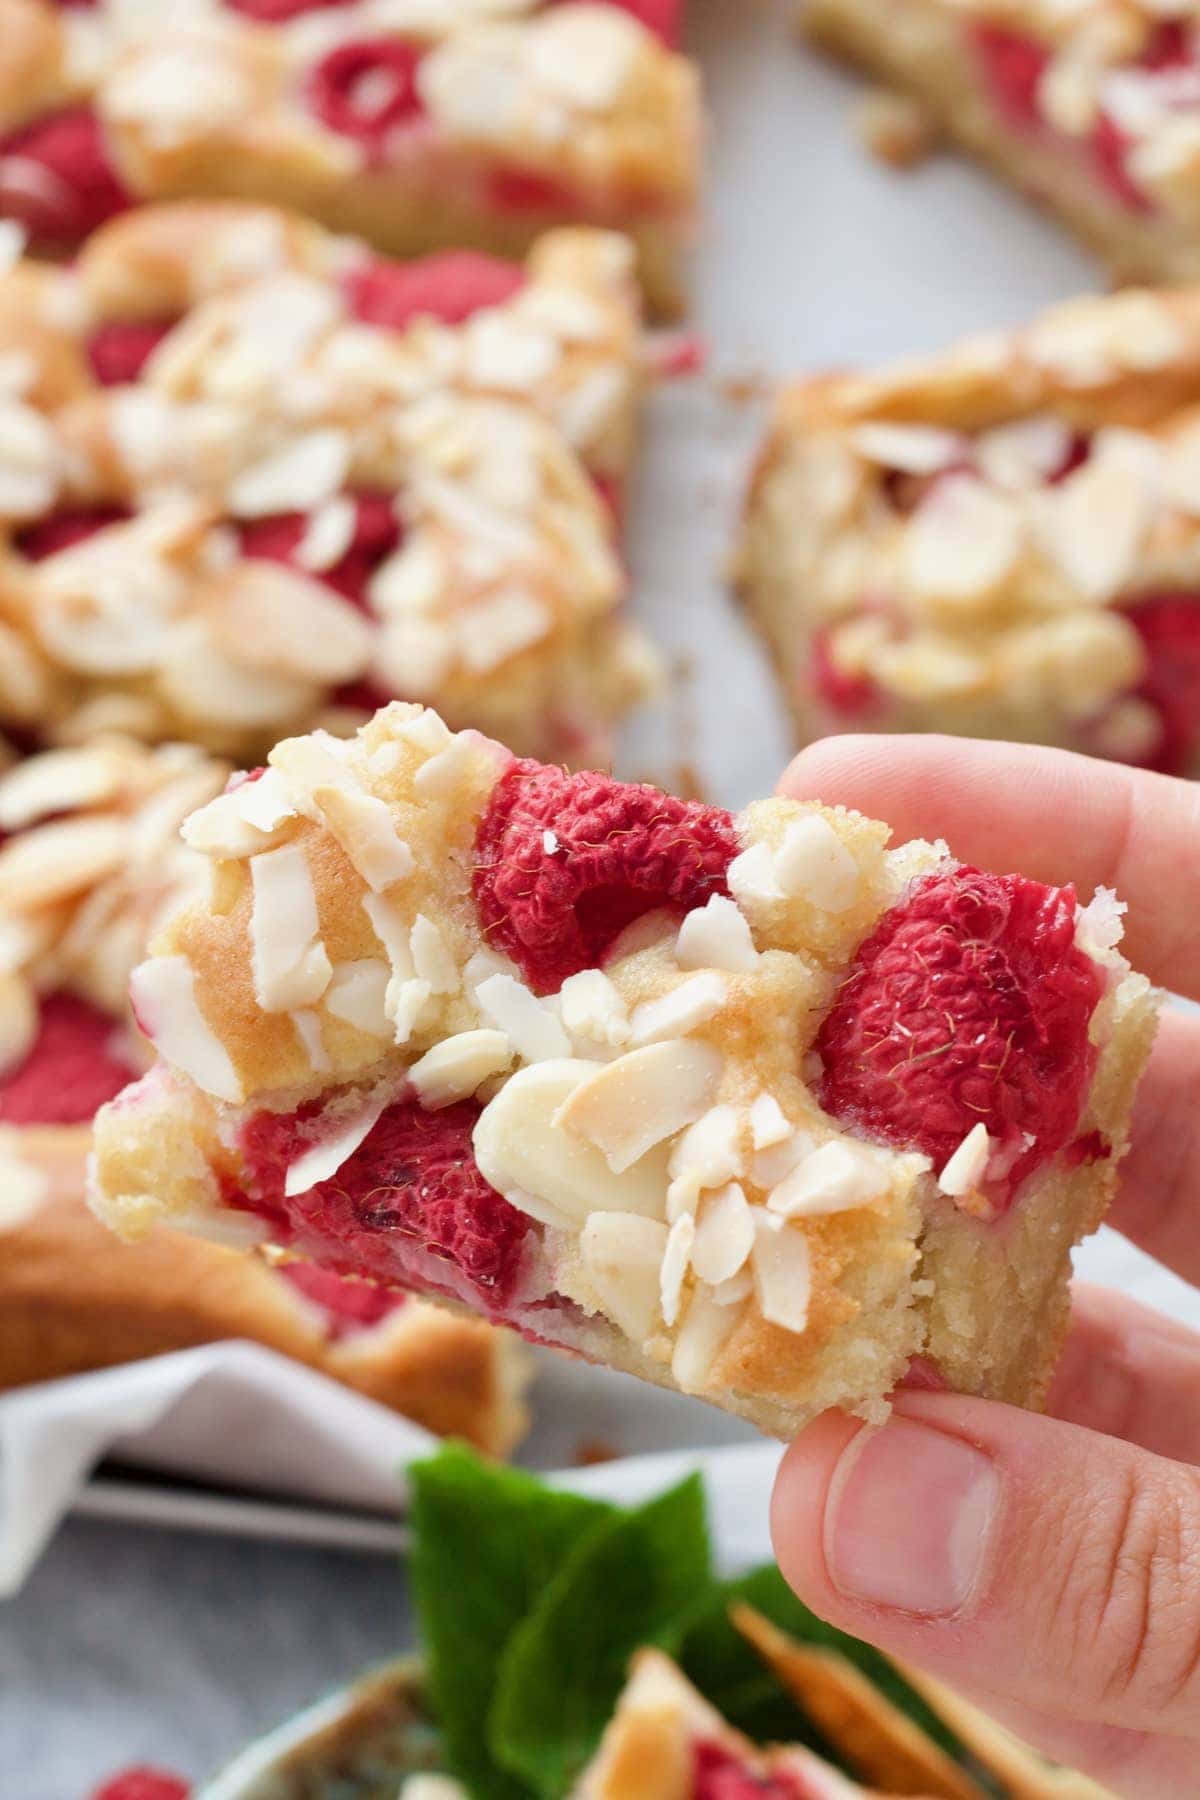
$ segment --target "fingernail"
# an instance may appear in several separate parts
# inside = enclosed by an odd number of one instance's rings
[[[827,1494],[824,1528],[826,1565],[841,1594],[857,1602],[927,1616],[947,1616],[961,1610],[978,1584],[986,1559],[1000,1492],[998,1475],[988,1457],[962,1440],[911,1420],[894,1417],[883,1427],[860,1431],[843,1452]]]

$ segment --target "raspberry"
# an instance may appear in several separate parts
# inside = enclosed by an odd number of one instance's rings
[[[15,545],[21,555],[35,563],[79,544],[110,525],[124,521],[130,517],[127,510],[115,505],[90,508],[61,509],[21,529],[15,536]]]
[[[701,1740],[695,1745],[692,1793],[694,1800],[804,1800],[804,1793],[790,1776],[778,1775],[763,1779],[747,1769],[737,1756],[715,1741]]]
[[[1153,706],[1161,721],[1161,739],[1144,760],[1146,765],[1167,773],[1187,773],[1200,741],[1200,598],[1185,592],[1150,596],[1127,605],[1124,610],[1141,636],[1148,666],[1136,695]]]
[[[0,1122],[16,1125],[85,1123],[91,1120],[99,1107],[120,1092],[135,1076],[137,1071],[112,1048],[116,1029],[112,1019],[87,1003],[66,994],[54,994],[42,1001],[38,1036],[24,1061],[0,1080]]]
[[[361,1280],[351,1280],[310,1263],[295,1262],[281,1265],[277,1272],[325,1313],[330,1337],[335,1341],[377,1324],[404,1304],[404,1296]]]
[[[395,40],[382,39],[343,44],[318,62],[309,79],[308,96],[314,112],[329,129],[359,140],[373,157],[381,155],[392,131],[421,117],[424,108],[415,79],[422,53],[416,46]]]
[[[870,1139],[926,1153],[939,1171],[973,1126],[982,1121],[1009,1166],[997,1203],[1009,1200],[1021,1181],[1074,1137],[1092,1061],[1087,1028],[1101,989],[1095,964],[1074,945],[1076,903],[1074,890],[962,868],[920,881],[906,901],[891,910],[861,947],[815,1042],[824,1067],[817,1097],[828,1113]]]
[[[1039,86],[1049,60],[1049,51],[1030,36],[995,26],[980,24],[971,29],[970,40],[997,109],[1009,125],[1023,131],[1040,130],[1044,123],[1038,98]]]
[[[112,1777],[91,1795],[90,1800],[190,1800],[192,1785],[182,1778],[158,1768],[147,1766],[137,1766],[128,1769]]]
[[[120,385],[136,381],[150,355],[172,327],[174,320],[156,322],[113,321],[98,328],[87,341],[87,353],[95,378],[104,386]]]
[[[1091,143],[1093,159],[1100,177],[1111,193],[1125,206],[1131,210],[1142,212],[1150,210],[1151,204],[1144,192],[1133,179],[1128,169],[1128,156],[1134,140],[1109,115],[1101,111],[1093,129]]]
[[[285,23],[304,14],[336,6],[350,4],[353,0],[223,0],[230,9],[263,24],[270,25]]]
[[[811,678],[816,691],[833,713],[847,720],[860,719],[874,711],[879,698],[878,690],[869,676],[849,674],[838,667],[830,652],[828,632],[817,633],[812,645]]]
[[[99,121],[91,110],[82,106],[39,119],[0,139],[0,213],[23,224],[35,240],[63,245],[80,240],[103,221],[131,205],[131,198],[109,162]]]
[[[431,316],[450,326],[462,323],[479,310],[504,303],[523,287],[526,278],[520,265],[474,251],[449,251],[407,263],[374,258],[358,266],[342,284],[347,303],[359,322],[399,330],[421,316]]]
[[[390,1284],[429,1286],[423,1275],[414,1271],[413,1251],[423,1251],[449,1263],[445,1291],[455,1293],[464,1280],[487,1305],[502,1307],[514,1287],[531,1221],[486,1183],[473,1160],[472,1132],[481,1108],[465,1102],[430,1113],[411,1100],[389,1106],[366,1139],[330,1179],[295,1197],[284,1196],[286,1167],[319,1137],[320,1116],[310,1111],[292,1115],[260,1113],[249,1120],[238,1142],[247,1168],[244,1190],[229,1199],[270,1221],[278,1240],[299,1250],[333,1274],[360,1274]]]
[[[576,210],[571,189],[556,178],[531,170],[513,167],[495,169],[485,180],[487,205],[495,211],[519,214],[537,213],[560,214]]]
[[[514,760],[496,785],[478,831],[475,852],[474,893],[484,932],[492,946],[509,954],[538,993],[555,992],[569,975],[597,964],[627,924],[661,907],[686,912],[727,891],[726,872],[738,849],[730,814],[669,796],[650,786],[620,783],[599,772],[570,773],[528,760]]]
[[[377,566],[399,545],[401,532],[391,495],[366,490],[352,496],[356,510],[355,532],[350,546],[336,564],[319,572],[319,578],[361,610],[367,610],[367,586]],[[295,553],[310,524],[306,513],[284,513],[244,523],[240,531],[242,552],[248,557],[268,559],[295,566]]]

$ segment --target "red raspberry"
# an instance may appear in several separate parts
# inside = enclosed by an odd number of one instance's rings
[[[225,0],[225,4],[232,9],[260,23],[268,25],[282,24],[307,13],[335,6],[350,4],[353,0]]]
[[[150,355],[171,329],[175,320],[156,321],[113,321],[98,328],[90,337],[87,344],[88,358],[97,381],[106,387],[136,382]]]
[[[821,631],[813,640],[811,658],[811,678],[816,692],[835,715],[846,720],[862,719],[876,709],[880,693],[869,676],[848,674],[837,665],[829,650],[829,632]]]
[[[399,545],[401,533],[392,498],[389,494],[365,491],[352,495],[356,510],[355,534],[349,548],[336,564],[319,572],[318,578],[360,609],[367,610],[366,588],[376,568]],[[295,553],[309,525],[309,516],[304,513],[284,513],[244,523],[240,530],[242,552],[248,557],[268,559],[295,566]]]
[[[1187,774],[1200,742],[1200,601],[1195,594],[1184,592],[1149,596],[1128,605],[1124,610],[1142,638],[1148,668],[1136,695],[1154,707],[1161,721],[1161,739],[1144,759],[1146,765],[1167,773]]]
[[[970,41],[997,109],[1009,125],[1019,130],[1039,131],[1044,123],[1038,98],[1040,82],[1050,59],[1048,49],[1029,35],[979,23],[970,30]]]
[[[19,220],[37,241],[66,245],[80,240],[103,221],[131,205],[131,198],[109,161],[100,123],[92,111],[82,106],[39,119],[0,139],[0,215]]]
[[[96,1111],[134,1079],[137,1071],[113,1049],[117,1028],[112,1018],[81,1000],[65,994],[52,994],[42,1001],[38,1035],[29,1054],[19,1066],[0,1079],[0,1121],[14,1125],[89,1123]]]
[[[1128,157],[1133,141],[1109,114],[1101,112],[1093,128],[1091,143],[1093,158],[1100,178],[1114,196],[1130,210],[1141,212],[1151,210],[1151,202],[1129,172]]]
[[[907,900],[891,910],[861,947],[815,1042],[824,1067],[817,1095],[828,1113],[870,1139],[926,1153],[939,1171],[974,1125],[983,1121],[997,1148],[1012,1158],[1001,1202],[1007,1201],[1025,1176],[1069,1143],[1076,1131],[1092,1062],[1087,1029],[1101,990],[1096,965],[1074,945],[1076,900],[1073,888],[1054,888],[1017,876],[998,877],[969,867],[920,881]]]
[[[391,133],[423,116],[423,104],[415,81],[422,54],[417,46],[388,38],[344,44],[328,54],[316,66],[309,77],[308,96],[314,112],[329,129],[359,140],[373,157],[381,156]]]
[[[115,506],[63,509],[21,529],[15,536],[15,544],[20,554],[30,561],[36,562],[79,544],[110,525],[126,520],[131,516],[126,509]]]
[[[790,1777],[779,1775],[765,1779],[748,1770],[739,1758],[717,1742],[702,1740],[695,1745],[692,1800],[804,1800],[804,1793]]]
[[[446,1271],[445,1291],[456,1294],[465,1282],[488,1307],[502,1308],[514,1287],[531,1221],[488,1185],[475,1164],[471,1135],[481,1108],[466,1102],[431,1113],[412,1100],[389,1106],[364,1142],[332,1177],[299,1196],[284,1196],[285,1169],[318,1138],[320,1114],[257,1114],[244,1126],[239,1145],[247,1170],[243,1192],[230,1194],[231,1201],[268,1220],[277,1238],[335,1274],[364,1276],[394,1285],[430,1286],[413,1253],[423,1251],[454,1266]]]
[[[161,1769],[148,1766],[140,1766],[130,1768],[112,1777],[91,1795],[90,1800],[190,1800],[192,1785],[182,1778]]]
[[[342,285],[347,303],[360,323],[401,330],[419,316],[431,316],[451,326],[462,323],[478,311],[507,301],[526,283],[521,265],[471,250],[445,252],[407,263],[375,257],[355,268]]]
[[[739,849],[729,813],[669,796],[650,786],[620,783],[597,771],[576,773],[526,760],[514,760],[496,785],[477,832],[473,892],[488,943],[511,957],[538,993],[555,992],[569,975],[597,965],[625,926],[654,909],[670,907],[681,914],[727,891],[726,872]]]
[[[308,1299],[325,1313],[330,1337],[335,1341],[376,1325],[404,1304],[405,1296],[362,1280],[352,1280],[307,1262],[281,1264],[277,1272]]]
[[[531,170],[513,167],[495,169],[486,179],[486,200],[490,208],[499,212],[522,214],[536,213],[561,214],[577,210],[572,191],[566,184],[553,177]]]

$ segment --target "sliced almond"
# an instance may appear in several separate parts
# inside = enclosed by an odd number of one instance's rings
[[[23,829],[48,815],[94,806],[116,797],[132,774],[130,757],[117,747],[98,744],[84,748],[57,750],[29,757],[0,777],[0,829],[10,832]]]
[[[699,1211],[691,1260],[696,1277],[713,1288],[736,1276],[746,1263],[754,1244],[754,1223],[752,1211],[739,1184],[731,1181],[724,1187],[705,1196]]]
[[[667,1242],[667,1228],[658,1220],[622,1212],[597,1211],[588,1216],[581,1235],[580,1250],[584,1270],[606,1314],[633,1343],[642,1344],[653,1334],[660,1320],[659,1273]]]
[[[768,1149],[784,1141],[791,1135],[792,1127],[774,1096],[765,1092],[759,1094],[750,1106],[749,1113],[752,1143],[756,1151]]]
[[[608,976],[598,969],[582,970],[567,979],[560,990],[561,1019],[564,1027],[573,1040],[583,1040],[586,1046],[618,1047],[628,1041],[629,1021],[624,1001]]]
[[[720,973],[707,970],[690,977],[665,994],[636,1007],[630,1019],[630,1042],[636,1046],[683,1038],[690,1032],[714,1017],[727,1002],[729,991],[728,982]]]
[[[713,1366],[737,1324],[738,1312],[736,1305],[724,1305],[705,1287],[697,1287],[693,1291],[674,1346],[671,1368],[673,1377],[682,1392],[696,1394],[703,1393],[708,1384]]]
[[[331,1178],[363,1143],[380,1118],[386,1102],[380,1098],[371,1101],[347,1121],[342,1121],[333,1134],[314,1145],[288,1167],[284,1185],[285,1196],[292,1197],[305,1193],[318,1184]]]
[[[340,785],[336,787],[320,787],[314,791],[313,799],[357,872],[372,890],[379,892],[409,877],[415,868],[415,859],[407,843],[398,836],[391,810],[383,800],[371,794],[351,791]]]
[[[306,853],[301,844],[289,844],[250,858],[253,901],[251,916],[251,944],[256,999],[264,1012],[290,1011],[319,1002],[333,973],[320,933],[316,899]]]
[[[423,913],[419,913],[414,921],[410,935],[410,949],[417,978],[428,982],[433,994],[454,994],[461,988],[461,974],[444,936],[433,920]]]
[[[810,1153],[771,1192],[767,1204],[772,1213],[785,1218],[819,1216],[852,1209],[876,1200],[887,1192],[890,1184],[888,1170],[878,1154],[839,1140],[831,1140]]]
[[[455,1034],[435,1045],[409,1071],[409,1079],[424,1107],[435,1109],[449,1105],[473,1095],[484,1081],[508,1068],[512,1060],[512,1047],[504,1032],[480,1029]]]
[[[689,1214],[683,1214],[672,1223],[668,1233],[660,1267],[659,1282],[659,1295],[662,1314],[666,1325],[673,1326],[679,1317],[685,1281],[696,1236],[695,1219]]]
[[[127,825],[113,818],[81,817],[45,824],[8,840],[0,850],[0,906],[30,911],[91,887],[122,866],[128,854],[130,839]]]
[[[827,818],[817,812],[812,812],[787,826],[774,862],[776,879],[785,895],[800,897],[819,910],[834,914],[845,912],[857,899],[861,883],[859,866]]]
[[[17,973],[2,973],[0,977],[0,1075],[5,1075],[20,1066],[32,1048],[37,1037],[40,1011],[35,993],[27,980]]]
[[[949,1197],[961,1198],[977,1190],[984,1178],[993,1146],[985,1124],[980,1120],[971,1129],[948,1160],[938,1178],[938,1188]]]
[[[716,1097],[725,1062],[714,1045],[695,1040],[681,1039],[648,1045],[599,1068],[574,1089],[561,1108],[554,1122],[596,1146],[616,1175],[628,1169],[654,1147],[695,1121]]]
[[[736,973],[749,973],[755,969],[759,960],[749,925],[733,900],[721,895],[712,895],[704,907],[695,909],[686,915],[679,930],[676,949],[676,959],[680,967],[686,969],[713,969]]]
[[[528,1063],[570,1058],[571,1045],[558,1014],[547,1002],[537,997],[520,981],[508,975],[498,974],[486,979],[477,987],[475,997],[480,1010],[489,1021],[508,1036],[518,1055]]]
[[[391,1027],[385,1009],[385,998],[390,976],[389,966],[377,958],[367,958],[336,965],[323,1001],[326,1012],[370,1036],[385,1038],[391,1036]]]
[[[759,1208],[754,1208],[755,1241],[751,1259],[759,1310],[766,1320],[794,1333],[806,1330],[811,1290],[811,1259],[808,1244],[802,1232]]]
[[[189,1075],[204,1092],[237,1105],[244,1100],[242,1085],[226,1049],[201,1012],[195,994],[195,972],[184,956],[154,956],[134,970],[130,983],[130,996],[137,1023],[164,1059]]]
[[[486,1106],[474,1130],[475,1157],[486,1180],[520,1207],[522,1194],[532,1196],[544,1209],[533,1216],[545,1218],[548,1207],[559,1225],[574,1230],[594,1211],[629,1212],[662,1219],[667,1185],[666,1151],[652,1151],[639,1159],[632,1159],[618,1176],[596,1148],[558,1123],[558,1114],[604,1065],[573,1059],[540,1062],[518,1071]]]

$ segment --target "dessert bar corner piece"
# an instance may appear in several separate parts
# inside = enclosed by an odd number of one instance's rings
[[[782,391],[747,494],[737,565],[739,590],[769,644],[802,740],[841,730],[931,731],[1051,744],[1181,776],[1200,771],[1200,289],[1130,290],[1060,304],[1016,330],[969,339],[937,355],[900,361],[876,371],[804,380]]]
[[[128,977],[158,924],[189,899],[208,895],[211,871],[207,859],[178,840],[181,820],[223,790],[229,769],[190,746],[149,747],[109,736],[82,747],[29,756],[0,774],[0,1318],[0,1391],[226,1339],[249,1339],[333,1377],[440,1434],[461,1436],[493,1455],[510,1451],[528,1422],[521,1402],[526,1360],[512,1336],[367,1282],[340,1278],[305,1262],[238,1254],[231,1245],[254,1240],[253,1221],[233,1221],[216,1244],[160,1228],[136,1246],[124,1245],[89,1215],[84,1198],[93,1113],[151,1061],[127,1008]]]
[[[920,100],[935,125],[1059,215],[1125,280],[1192,280],[1200,276],[1200,144],[1194,122],[1200,86],[1200,42],[1194,5],[1146,0],[1085,0],[1069,6],[1046,0],[851,0],[805,0],[800,17],[810,38]]]
[[[205,1229],[233,1219],[300,1257],[470,1308],[539,1340],[706,1398],[784,1434],[833,1404],[876,1419],[905,1375],[1024,1403],[1039,1400],[1063,1325],[1070,1246],[1102,1217],[1126,1143],[1133,1090],[1153,1032],[1155,995],[1118,952],[1122,908],[1106,891],[1081,908],[1073,891],[960,866],[940,843],[889,847],[887,827],[847,811],[773,799],[736,816],[651,789],[521,760],[475,733],[451,734],[433,712],[394,703],[347,743],[320,734],[279,744],[269,764],[191,817],[184,837],[213,860],[212,896],[169,923],[132,979],[133,1009],[160,1062],[98,1115],[93,1204],[106,1222],[133,1237],[159,1217]]]

